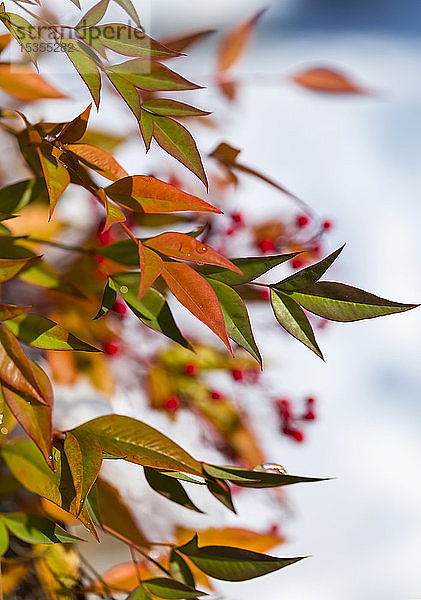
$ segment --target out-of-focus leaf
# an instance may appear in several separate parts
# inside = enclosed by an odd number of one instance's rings
[[[91,111],[92,105],[89,105],[82,113],[70,122],[66,123],[58,137],[58,138],[62,144],[73,144],[81,139],[86,132],[89,119]]]
[[[295,291],[307,288],[318,281],[333,263],[345,247],[343,246],[320,261],[301,270],[295,273],[278,283],[270,286],[281,291]]]
[[[208,187],[208,181],[196,143],[188,130],[180,123],[168,117],[154,115],[153,120],[154,124],[153,133],[153,137],[162,148],[185,166],[201,180],[207,189]]]
[[[314,352],[318,356],[323,359],[323,355],[316,341],[312,327],[308,319],[300,305],[290,296],[275,289],[271,289],[271,303],[275,316],[279,323],[287,332],[305,345]]]
[[[228,334],[230,338],[249,352],[257,361],[262,368],[262,358],[253,335],[251,325],[246,306],[240,295],[234,289],[222,282],[208,278],[208,281],[214,290],[218,298],[223,313]]]
[[[7,322],[6,325],[21,341],[31,346],[43,349],[58,350],[75,350],[87,352],[97,352],[100,350],[79,339],[49,319],[39,315],[29,314],[25,314]]]
[[[206,116],[212,113],[202,110],[190,105],[178,101],[165,98],[153,98],[147,100],[142,103],[142,108],[143,108],[159,116],[167,116],[177,118],[183,117]]]
[[[126,542],[144,547],[149,545],[148,541],[136,522],[121,496],[120,492],[113,486],[102,479],[97,480],[89,496],[90,499],[94,494],[101,526],[107,530],[115,534]]]
[[[163,276],[169,288],[176,298],[195,316],[213,331],[224,343],[230,352],[232,352],[221,307],[218,300],[217,296],[208,281],[187,265],[183,263],[171,262],[164,262]]]
[[[101,77],[97,62],[89,55],[84,50],[80,42],[74,39],[68,38],[62,38],[61,45],[76,70],[88,88],[97,108],[99,108],[101,89]]]
[[[231,546],[239,547],[258,552],[267,552],[278,545],[283,541],[280,536],[272,533],[264,533],[242,528],[234,527],[218,527],[201,530],[200,537],[202,545],[217,545],[221,539],[226,543]],[[177,539],[179,543],[184,543],[190,540],[194,534],[194,531],[182,528],[177,529]]]
[[[24,513],[4,513],[0,516],[3,522],[12,534],[25,542],[32,544],[48,544],[81,542],[81,538],[71,535],[64,529],[55,523],[43,517]]]
[[[324,481],[324,479],[318,478],[289,475],[285,473],[276,473],[257,470],[250,470],[228,466],[228,467],[205,464],[203,466],[204,472],[215,478],[227,480],[240,487],[257,488],[268,488],[277,487],[299,483],[304,483]]]
[[[10,43],[13,38],[13,36],[9,33],[4,33],[0,35],[0,53],[4,51],[5,49]]]
[[[377,317],[406,311],[419,306],[415,304],[404,304],[390,301],[379,297],[360,289],[340,283],[321,281],[291,294],[292,298],[307,310],[322,317],[333,321],[348,322]]]
[[[198,538],[197,533],[192,540],[186,544],[178,547],[178,551],[185,555],[201,570],[208,575],[217,579],[227,581],[244,581],[265,575],[302,560],[305,557],[285,558],[280,558],[258,553],[248,550],[226,546],[210,546],[198,547]]]
[[[6,281],[12,278],[30,264],[40,259],[40,257],[28,257],[30,258],[14,259],[6,259],[0,258],[0,282]]]
[[[98,476],[102,463],[102,453],[101,446],[94,437],[86,433],[76,431],[72,432],[67,432],[64,444],[64,449],[72,476],[76,494],[75,503],[81,508]]]
[[[292,81],[301,86],[312,91],[324,93],[341,94],[365,94],[367,91],[339,71],[329,68],[317,67],[307,69],[291,77]]]
[[[187,193],[170,184],[149,176],[135,175],[137,176],[126,177],[112,184],[105,189],[108,196],[118,204],[133,211],[154,214],[173,212],[204,212],[221,213],[221,211],[197,197]]]
[[[229,487],[225,481],[216,479],[217,478],[208,477],[207,482],[207,486],[210,493],[220,502],[227,508],[235,514],[236,514],[236,510],[234,506],[231,493]]]
[[[169,477],[154,469],[148,467],[144,467],[145,478],[152,489],[166,498],[191,510],[201,513],[203,512],[193,503],[184,489],[177,479]]]
[[[206,593],[187,586],[179,581],[167,578],[156,578],[152,579],[149,579],[143,582],[143,584],[149,592],[160,598],[171,600],[185,599],[194,598],[206,595]]]
[[[145,466],[186,472],[195,475],[201,475],[200,464],[190,455],[173,441],[152,427],[140,421],[125,416],[112,414],[94,419],[78,427],[74,431],[87,432],[95,437],[100,444],[103,451],[131,462]]]
[[[1,514],[0,517],[0,558],[5,554],[8,548],[9,544],[9,537],[8,530],[3,520]]]
[[[229,260],[205,244],[186,234],[175,232],[166,232],[144,241],[145,245],[160,253],[173,258],[202,263],[216,265],[233,271],[242,276],[241,270]]]
[[[112,279],[108,279],[103,295],[101,305],[94,319],[95,320],[99,318],[108,312],[116,302],[117,296],[115,286]]]
[[[103,18],[107,9],[109,5],[109,0],[101,0],[91,8],[81,19],[77,25],[77,27],[87,27],[95,25]]]
[[[106,73],[108,78],[116,90],[126,103],[137,119],[139,119],[141,115],[140,104],[139,92],[137,88],[126,79],[115,73],[110,72]]]
[[[75,597],[74,589],[79,579],[80,572],[80,558],[78,553],[72,546],[65,544],[54,544],[46,550],[41,546],[35,545],[34,550],[35,553],[39,552],[40,556],[35,562],[36,573],[44,592],[49,600],[71,600]]]
[[[240,58],[249,42],[251,37],[260,18],[266,9],[262,9],[252,17],[233,29],[224,37],[219,46],[218,53],[218,71],[225,71],[232,67],[236,61]]]
[[[139,268],[139,255],[137,243],[136,243],[131,239],[125,239],[101,248],[99,253],[103,256],[119,264]]]
[[[46,195],[45,181],[41,178],[33,178],[35,179],[23,180],[2,188],[0,191],[0,212],[12,214],[20,212],[23,208],[32,202]]]
[[[84,165],[94,170],[104,177],[110,180],[115,181],[128,175],[127,173],[111,155],[101,149],[85,144],[69,144],[65,148],[77,156]]]
[[[29,569],[28,565],[19,563],[8,562],[4,561],[2,565],[2,591],[5,596],[11,595],[24,579]]]
[[[201,274],[205,275],[213,280],[220,281],[228,285],[233,286],[244,284],[256,279],[276,266],[281,264],[295,257],[299,253],[292,253],[288,254],[271,256],[240,258],[230,258],[231,262],[235,265],[242,271],[242,275],[219,267],[209,266],[205,266],[200,270]]]
[[[16,419],[28,435],[35,443],[43,455],[50,468],[54,468],[52,457],[52,412],[54,399],[51,384],[48,377],[40,367],[36,363],[32,363],[32,368],[37,381],[38,386],[46,403],[41,403],[31,395],[18,391],[2,382],[1,388],[4,398],[10,410]]]
[[[13,67],[4,63],[0,65],[0,88],[7,93],[23,101],[32,101],[42,99],[62,99],[67,97],[55,88],[29,66],[21,64],[14,64]]]
[[[31,308],[31,306],[17,306],[5,304],[0,303],[0,321],[4,321],[10,319],[12,319],[22,314]]]
[[[148,58],[136,58],[113,66],[108,69],[111,73],[115,73],[121,76],[137,87],[146,91],[172,91],[193,90],[198,89],[201,87],[187,80],[177,73],[157,61],[152,61]]]
[[[195,588],[195,580],[190,568],[187,563],[181,555],[172,548],[170,555],[169,564],[169,570],[173,579],[177,580],[190,587]]]
[[[59,199],[70,183],[70,176],[67,170],[54,151],[49,145],[45,144],[42,148],[37,150],[45,180],[50,201],[50,219],[54,211],[56,205]]]
[[[13,334],[4,326],[0,324],[0,379],[2,383],[17,391],[30,396],[43,404],[49,404],[48,400],[43,397],[41,388],[36,376],[31,362],[26,356]]]
[[[182,346],[189,349],[191,348],[189,343],[183,336],[176,324],[167,302],[163,295],[155,289],[151,288],[139,299],[137,298],[140,281],[140,274],[136,273],[124,273],[112,277],[119,288],[123,298],[129,307],[140,320],[146,325],[152,329],[166,336]]]
[[[183,52],[187,49],[192,45],[198,42],[216,32],[210,29],[208,30],[204,30],[185,35],[175,37],[164,40],[164,45],[178,52]]]

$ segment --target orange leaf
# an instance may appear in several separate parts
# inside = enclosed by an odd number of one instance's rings
[[[0,321],[4,321],[10,319],[12,319],[22,314],[31,308],[31,306],[18,306],[0,303]]]
[[[218,71],[227,71],[238,60],[246,48],[249,42],[258,21],[266,9],[262,9],[256,14],[254,16],[233,29],[224,37],[220,44],[218,52]]]
[[[139,252],[141,273],[138,299],[140,299],[153,284],[162,271],[164,264],[160,256],[148,248],[143,246],[143,245],[139,240]]]
[[[295,83],[301,86],[313,91],[325,93],[354,94],[362,94],[367,93],[364,89],[356,84],[340,72],[327,68],[310,68],[299,73],[291,78]]]
[[[164,262],[164,268],[162,274],[169,288],[176,298],[195,316],[213,331],[223,342],[232,354],[231,348],[227,333],[223,314],[217,297],[213,289],[207,281],[193,269],[184,263],[172,262]]]
[[[51,85],[37,73],[33,71],[30,66],[14,64],[12,70],[10,65],[6,64],[0,64],[0,86],[5,92],[22,100],[27,101],[50,98],[67,98]]]
[[[61,143],[66,144],[74,143],[75,142],[82,138],[86,131],[87,127],[92,106],[91,103],[81,114],[71,121],[66,124],[58,137]]]
[[[267,552],[284,541],[279,535],[270,533],[261,533],[243,528],[227,527],[225,528],[210,528],[199,532],[199,537],[201,545],[205,546],[210,545],[220,545],[220,544],[243,548],[255,552]],[[192,538],[195,532],[188,529],[179,528],[177,532],[177,540],[179,544],[185,543]]]
[[[109,587],[118,590],[125,590],[128,592],[139,585],[139,574],[143,580],[144,579],[154,576],[154,572],[150,570],[146,564],[134,564],[132,561],[116,565],[101,575],[101,581],[97,580],[90,585],[86,587],[84,591],[99,594],[104,594],[110,590],[104,589],[103,582]]]
[[[136,212],[142,212],[154,214],[189,211],[196,212],[209,212],[222,214],[220,210],[199,198],[182,191],[176,187],[150,176],[136,175],[137,176],[126,177],[108,186],[105,191],[110,198],[122,206]]]
[[[12,39],[12,35],[9,33],[5,33],[0,35],[0,53],[8,46]]]
[[[44,145],[42,149],[37,148],[37,152],[39,157],[46,184],[50,202],[50,213],[49,218],[51,219],[53,212],[58,201],[61,196],[70,183],[70,176],[67,170],[63,164],[59,159],[57,155],[56,149],[50,148],[49,145]]]
[[[127,176],[128,174],[112,156],[103,150],[87,144],[68,144],[65,148],[75,154],[85,165],[94,170],[104,177],[110,180],[116,181]]]
[[[105,226],[104,224],[103,232],[107,231],[113,224],[125,222],[126,217],[119,207],[109,202],[108,197],[107,197],[103,188],[99,188],[96,193],[97,197],[101,200],[105,208],[107,216]]]
[[[190,236],[179,232],[166,232],[147,240],[143,243],[151,248],[168,256],[185,260],[190,261],[220,266],[234,271],[242,275],[241,270],[230,261],[205,244]]]

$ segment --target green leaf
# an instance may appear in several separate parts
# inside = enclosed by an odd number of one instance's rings
[[[205,482],[193,478],[183,473],[175,471],[168,471],[160,470],[160,472],[168,477],[169,477],[190,483],[198,485],[205,485]]]
[[[8,548],[9,544],[9,535],[4,521],[2,517],[2,515],[0,515],[0,558],[5,554]]]
[[[32,178],[34,179],[23,180],[2,188],[0,191],[0,212],[10,214],[19,212],[30,203],[39,199],[47,198],[45,183],[42,178]]]
[[[144,143],[146,151],[147,152],[149,151],[151,143],[153,136],[154,127],[154,123],[152,115],[148,112],[142,109],[141,112],[139,122],[139,126],[140,130]]]
[[[24,513],[6,513],[1,516],[2,520],[13,535],[23,541],[30,544],[40,544],[71,543],[84,541],[70,534],[64,529],[55,523],[43,517],[35,515],[31,515]]]
[[[204,473],[215,478],[227,480],[241,487],[256,488],[256,489],[278,487],[299,483],[303,483],[324,481],[325,479],[289,475],[284,473],[274,473],[257,470],[249,470],[236,467],[228,467],[205,464],[203,466]]]
[[[307,310],[319,316],[333,321],[348,322],[377,317],[406,311],[414,308],[419,305],[397,303],[379,297],[360,289],[340,283],[323,281],[316,283],[309,287],[291,294],[291,297]]]
[[[271,573],[289,565],[293,564],[303,559],[305,557],[287,558],[279,558],[243,549],[226,546],[212,546],[198,547],[198,537],[197,533],[192,540],[184,545],[178,547],[178,551],[187,556],[201,571],[210,576],[217,579],[227,581],[245,581]]]
[[[131,0],[113,0],[128,14],[139,27],[141,27],[141,23],[137,12]]]
[[[201,513],[203,512],[197,507],[195,505],[191,500],[181,484],[175,479],[167,476],[153,468],[144,467],[145,478],[152,489],[166,498],[191,510]]]
[[[109,0],[101,0],[91,8],[81,19],[77,25],[77,27],[87,27],[95,25],[103,18],[107,9],[109,4]]]
[[[40,257],[33,257],[18,259],[6,259],[0,258],[0,282],[3,282],[9,280],[19,273],[29,265],[34,262],[40,260]]]
[[[273,285],[272,287],[281,291],[296,291],[307,287],[318,281],[333,263],[342,251],[344,247],[344,245],[334,252],[320,261],[293,274],[280,282]]]
[[[139,287],[140,277],[140,273],[121,273],[113,276],[113,279],[118,287],[123,298],[129,307],[134,313],[144,324],[186,348],[191,349],[189,342],[183,336],[176,323],[165,298],[160,292],[151,287],[140,299],[136,299]]]
[[[208,182],[201,158],[196,143],[188,130],[182,125],[173,119],[167,117],[153,115],[154,126],[153,131],[153,137],[164,150],[185,166],[201,180],[207,189],[208,187]]]
[[[80,0],[71,0],[73,3],[74,4],[78,7],[77,8],[81,9],[80,2]]]
[[[207,279],[217,295],[223,314],[229,337],[249,352],[257,361],[263,368],[262,358],[254,338],[247,309],[242,299],[236,291],[224,283],[208,278]]]
[[[20,340],[29,345],[38,348],[56,350],[72,350],[88,352],[99,352],[100,350],[79,339],[51,320],[42,316],[31,314],[25,314],[8,321],[6,325]]]
[[[140,101],[138,89],[132,84],[128,81],[119,75],[111,72],[107,72],[107,76],[110,81],[119,94],[123,99],[129,107],[132,112],[137,119],[139,119],[141,115],[140,105]]]
[[[100,444],[103,451],[121,457],[130,462],[137,464],[163,469],[181,471],[195,475],[201,475],[200,464],[189,454],[174,442],[152,427],[140,421],[125,416],[112,414],[94,419],[80,426],[73,431],[87,432],[95,437]]]
[[[192,588],[196,587],[195,586],[195,580],[190,568],[187,563],[181,555],[174,549],[172,549],[170,554],[169,561],[169,570],[172,577],[176,580]]]
[[[290,296],[272,288],[271,291],[271,303],[275,316],[279,323],[287,332],[305,345],[314,352],[318,356],[323,359],[322,353],[316,341],[312,327],[308,319],[300,305]]]
[[[151,600],[151,596],[147,593],[143,585],[140,585],[133,590],[127,598],[126,600]]]
[[[214,478],[209,475],[206,482],[209,492],[220,502],[233,513],[236,514],[236,510],[234,506],[230,489],[228,485],[225,481]]]
[[[233,258],[229,259],[243,272],[243,275],[218,267],[210,266],[203,267],[200,272],[204,275],[213,279],[227,284],[231,286],[241,285],[247,283],[256,279],[276,266],[281,264],[295,257],[298,253],[291,253],[289,254],[261,257]]]
[[[156,57],[171,58],[179,55],[179,53],[172,50],[146,35],[143,31],[120,23],[112,23],[94,28],[94,34],[99,37],[100,42],[107,48],[122,55],[137,57]],[[109,32],[112,32],[112,37]]]
[[[179,600],[193,598],[206,595],[206,593],[195,589],[175,580],[167,578],[155,578],[153,579],[145,580],[143,584],[149,592],[160,598],[171,600]]]
[[[212,113],[199,109],[195,107],[175,100],[164,98],[152,98],[143,102],[141,107],[159,116],[168,116],[176,118],[185,117],[206,116]]]
[[[66,168],[56,155],[56,151],[49,144],[45,143],[39,148],[37,150],[45,180],[50,201],[50,219],[58,201],[70,183],[70,176]]]
[[[148,58],[141,58],[139,57],[114,66],[109,68],[110,72],[118,74],[140,89],[148,91],[178,91],[199,89],[200,87],[184,78],[159,62],[152,61]]]
[[[101,255],[119,264],[131,267],[135,267],[139,268],[139,256],[138,247],[132,239],[125,239],[106,246],[101,249]]]
[[[89,55],[84,51],[84,47],[79,41],[69,38],[62,38],[60,43],[63,49],[76,70],[88,88],[91,95],[97,108],[99,108],[101,89],[101,77],[97,62]]]
[[[108,279],[106,286],[104,290],[103,296],[100,307],[94,319],[96,320],[108,312],[112,307],[115,303],[117,298],[117,294],[114,282],[110,279]]]
[[[36,28],[32,26],[33,25],[20,15],[14,13],[7,12],[0,14],[0,19],[21,47],[21,50],[27,53],[31,60],[36,66],[37,62],[37,53],[33,50],[35,43],[42,41],[36,32]]]
[[[66,433],[66,438],[64,442],[64,449],[72,476],[76,494],[75,504],[80,510],[97,478],[102,465],[102,453],[101,446],[94,437],[86,433],[74,431]]]

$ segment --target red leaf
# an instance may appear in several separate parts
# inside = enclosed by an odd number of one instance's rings
[[[230,261],[205,244],[190,236],[179,232],[167,232],[146,240],[144,244],[157,251],[168,256],[185,260],[190,261],[220,266],[236,272],[242,275],[242,271]]]
[[[253,33],[259,19],[266,9],[261,10],[254,16],[233,29],[226,35],[220,44],[218,52],[218,71],[225,71],[232,67],[234,63],[238,60],[246,48]]]
[[[169,288],[176,298],[195,316],[213,331],[223,342],[231,353],[232,352],[226,329],[224,318],[218,299],[213,289],[207,281],[193,269],[184,263],[170,262],[164,262],[164,268],[162,274]]]
[[[114,158],[113,156],[103,150],[87,144],[70,144],[66,146],[66,150],[69,150],[79,158],[83,164],[94,170],[104,177],[110,180],[115,181],[128,175],[126,171],[121,166]]]
[[[81,114],[71,121],[66,124],[58,137],[61,143],[66,144],[70,144],[76,142],[82,138],[86,131],[87,127],[92,106],[91,103]]]
[[[107,187],[105,191],[110,198],[122,206],[136,212],[142,212],[154,214],[189,211],[196,212],[209,212],[221,214],[221,211],[199,198],[182,191],[176,187],[150,176],[137,175],[123,178]]]
[[[367,93],[364,89],[356,84],[339,71],[327,68],[311,68],[301,72],[296,75],[292,76],[292,80],[299,85],[313,91],[325,93],[354,94],[362,94]]]
[[[145,246],[139,241],[139,251],[141,275],[140,276],[140,283],[138,295],[139,300],[153,284],[156,279],[161,275],[164,264],[160,256]]]

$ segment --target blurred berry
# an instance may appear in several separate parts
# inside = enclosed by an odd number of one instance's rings
[[[303,415],[303,419],[309,421],[314,421],[316,418],[315,412],[313,410],[309,410]]]
[[[234,369],[231,371],[231,375],[235,382],[236,381],[242,381],[244,378],[244,371],[240,369]]]
[[[174,413],[178,411],[180,407],[180,401],[178,397],[174,395],[167,398],[165,402],[165,407],[168,412],[170,412]]]
[[[238,212],[234,212],[231,214],[231,218],[234,223],[241,224],[243,223],[243,217],[242,213]]]
[[[223,398],[223,394],[215,390],[213,390],[210,392],[210,396],[212,400],[218,401],[222,399]]]
[[[300,214],[302,215],[298,215],[296,219],[296,224],[298,228],[302,228],[308,225],[309,221],[310,220],[308,216],[304,214]]]
[[[323,230],[327,231],[331,229],[332,227],[332,222],[329,220],[325,220],[322,224],[322,226]]]
[[[301,269],[305,265],[304,261],[300,258],[297,257],[292,260],[291,265],[293,269]]]
[[[237,230],[236,228],[232,227],[231,227],[226,230],[226,234],[227,236],[231,236],[235,234]]]
[[[124,301],[120,300],[117,300],[111,308],[111,310],[121,316],[124,316],[127,312],[127,307]]]
[[[292,429],[289,435],[296,441],[300,443],[304,441],[304,433],[300,430],[296,429]]]
[[[187,363],[185,366],[185,374],[190,376],[194,376],[197,375],[199,370],[196,364],[194,363]]]
[[[275,251],[275,245],[273,240],[269,239],[264,239],[260,241],[259,240],[258,246],[260,250],[262,253],[266,253]]]
[[[114,356],[120,353],[121,348],[119,343],[117,342],[109,341],[104,344],[104,353],[110,356]]]
[[[268,301],[270,300],[270,292],[269,288],[261,288],[259,292],[262,299]]]

